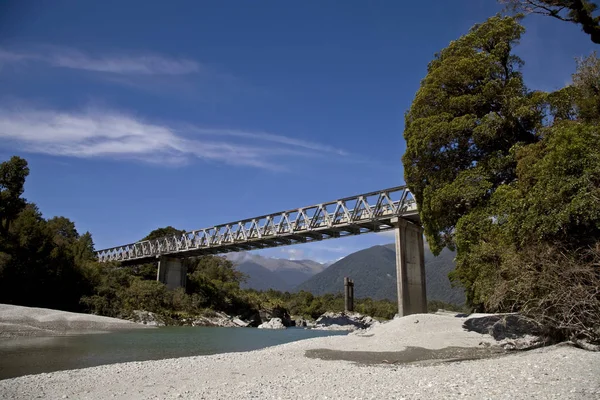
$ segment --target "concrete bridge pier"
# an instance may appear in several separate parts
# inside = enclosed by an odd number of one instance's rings
[[[393,218],[391,222],[395,225],[395,238],[397,281],[398,305],[398,316],[404,316],[419,313],[427,313],[426,282],[424,256],[424,250],[423,231],[422,227],[404,219],[400,218]]]
[[[164,283],[168,289],[174,289],[186,286],[187,268],[183,263],[181,259],[164,256],[159,257],[157,276],[157,281]]]
[[[344,296],[345,312],[353,312],[354,310],[354,281],[345,276],[344,281]]]

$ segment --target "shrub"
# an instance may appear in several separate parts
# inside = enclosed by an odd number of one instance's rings
[[[595,247],[582,250],[569,250],[547,245],[534,245],[518,252],[512,252],[504,261],[499,271],[500,280],[485,306],[493,311],[517,311],[541,325],[549,339],[556,341],[567,339],[583,345],[586,342],[600,345],[600,241]]]

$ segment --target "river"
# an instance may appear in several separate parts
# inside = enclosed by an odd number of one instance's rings
[[[123,362],[151,360],[231,352],[248,351],[304,339],[333,335],[344,335],[348,332],[323,331],[292,328],[281,330],[267,330],[248,328],[189,327],[161,327],[161,328],[99,334],[68,336],[0,339],[0,379],[4,379],[31,374],[89,367]]]

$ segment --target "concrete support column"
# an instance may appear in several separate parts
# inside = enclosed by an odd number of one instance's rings
[[[157,281],[164,283],[168,289],[174,289],[186,286],[187,269],[183,264],[181,259],[161,256],[158,263]]]
[[[352,279],[350,282],[349,292],[350,290],[350,306],[349,311],[354,312],[354,283]]]
[[[344,292],[345,308],[345,312],[353,312],[354,310],[354,285],[353,280],[352,280],[345,276],[344,281]]]
[[[391,221],[396,225],[395,232],[396,265],[397,273],[398,316],[404,316],[417,313],[427,313],[426,284],[424,254],[423,229],[419,226],[401,218],[395,218]]]

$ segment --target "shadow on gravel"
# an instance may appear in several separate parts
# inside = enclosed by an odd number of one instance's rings
[[[343,351],[326,349],[313,349],[305,351],[305,356],[309,358],[327,360],[340,360],[353,362],[364,365],[387,364],[434,364],[472,360],[496,357],[508,354],[509,352],[499,347],[493,347],[481,348],[449,347],[441,349],[433,350],[420,347],[407,347],[404,351],[390,352]]]

